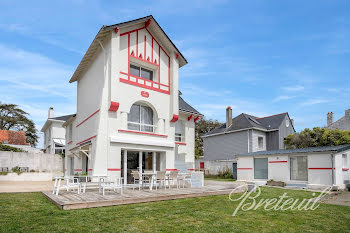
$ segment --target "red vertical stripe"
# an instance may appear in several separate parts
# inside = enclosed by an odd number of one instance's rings
[[[159,84],[160,82],[160,46],[158,42],[157,42],[159,49],[159,62],[158,60],[159,64],[159,68],[158,75],[159,76],[158,79]]]
[[[144,49],[144,59],[147,60],[146,53],[146,34],[145,36]]]
[[[139,57],[138,50],[138,30],[136,33],[136,55],[135,53],[136,57]]]
[[[128,80],[130,80],[130,34],[128,34]]]
[[[170,57],[168,57],[168,84],[169,88],[168,89],[170,93]]]
[[[152,63],[154,63],[153,56],[153,36],[152,39],[152,46],[151,57]]]

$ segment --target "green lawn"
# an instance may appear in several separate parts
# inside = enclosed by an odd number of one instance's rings
[[[76,210],[62,211],[48,201],[39,193],[20,193],[18,194],[0,194],[0,232],[118,232],[178,232],[183,231],[196,232],[343,232],[350,231],[350,207],[322,204],[316,211],[267,211],[261,210],[244,212],[240,211],[236,217],[231,216],[238,203],[230,201],[227,195],[195,198],[139,204]],[[277,197],[286,191],[288,195],[297,198],[312,197],[310,192],[270,188],[264,187],[260,198]]]

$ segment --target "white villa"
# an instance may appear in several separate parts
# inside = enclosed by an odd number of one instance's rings
[[[151,170],[155,171],[194,170],[194,145],[195,123],[202,115],[183,100],[178,89],[179,74],[179,68],[187,64],[186,60],[152,16],[142,18],[109,26],[103,26],[97,34],[70,80],[70,83],[77,82],[77,113],[69,118],[64,124],[66,128],[66,155],[65,159],[66,175],[84,172],[94,176],[119,176],[124,177],[124,182],[130,182],[130,170]]]
[[[72,115],[68,115],[56,117],[54,117],[54,111],[53,107],[50,107],[48,111],[48,118],[45,123],[41,130],[44,134],[44,147],[43,147],[45,152],[51,154],[64,154],[65,152],[65,129],[63,125],[67,119],[68,120]]]

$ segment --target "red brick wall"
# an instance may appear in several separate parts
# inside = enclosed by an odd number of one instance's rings
[[[0,131],[0,143],[5,143],[3,142],[7,141],[7,144],[20,145],[28,145],[30,144],[26,142],[26,138],[25,133],[26,132],[20,131],[1,130]]]

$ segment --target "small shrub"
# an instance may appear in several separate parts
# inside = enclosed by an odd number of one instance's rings
[[[9,173],[7,172],[0,172],[0,175],[7,175]]]
[[[219,177],[222,178],[232,178],[233,174],[232,176],[232,171],[227,167],[223,168],[225,169],[219,171],[218,174]]]
[[[20,167],[16,166],[17,167],[14,167],[10,170],[13,172],[18,174],[19,175],[23,172],[20,171]]]
[[[13,147],[6,145],[4,145],[0,143],[0,151],[6,151],[21,152],[27,152],[19,148]]]
[[[88,175],[87,172],[83,172],[82,171],[81,176],[87,176]]]
[[[38,172],[36,170],[32,169],[30,171],[31,173]]]

